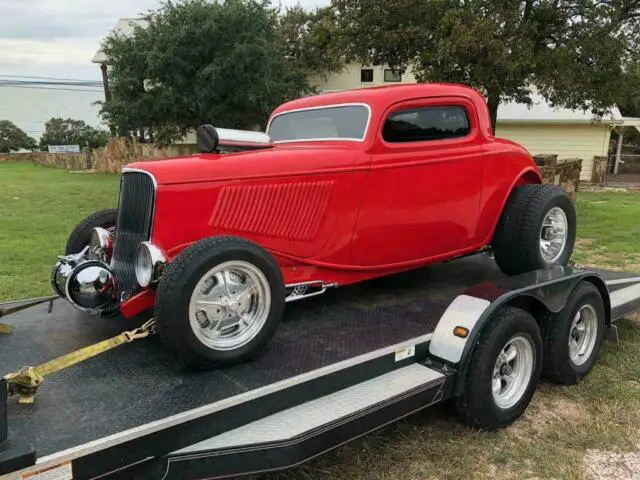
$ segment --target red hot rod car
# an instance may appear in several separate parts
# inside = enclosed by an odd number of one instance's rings
[[[329,287],[345,285],[492,248],[497,264],[507,275],[568,262],[574,244],[576,223],[573,203],[560,187],[541,185],[541,175],[529,154],[521,146],[493,136],[488,110],[480,94],[467,87],[444,84],[419,84],[356,90],[307,97],[283,104],[272,113],[265,133],[199,127],[197,141],[202,153],[188,157],[132,164],[123,169],[118,209],[101,211],[85,219],[70,235],[65,256],[54,268],[52,282],[55,290],[77,307],[93,312],[119,311],[127,318],[152,307],[161,338],[193,365],[203,367],[241,361],[258,352],[272,336],[283,313],[285,302],[319,294]]]

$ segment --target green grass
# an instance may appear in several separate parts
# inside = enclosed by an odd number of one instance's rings
[[[508,429],[495,433],[477,432],[461,426],[445,407],[429,409],[351,443],[298,468],[267,476],[272,480],[295,479],[444,479],[485,478],[495,480],[510,478],[553,478],[586,479],[583,457],[587,449],[637,451],[640,440],[640,320],[627,319],[621,323],[621,344],[605,343],[595,368],[582,384],[568,388],[542,383],[524,418]],[[118,175],[74,174],[55,169],[24,164],[0,164],[0,300],[48,294],[50,268],[64,247],[69,232],[85,215],[117,204]],[[640,270],[640,193],[580,193],[578,203],[578,242],[574,257],[579,263]]]
[[[37,166],[26,163],[0,163],[0,301],[52,294],[49,280],[52,266],[56,263],[56,256],[64,253],[64,248],[69,233],[82,218],[95,211],[117,205],[119,184],[119,175],[71,173],[51,167]]]

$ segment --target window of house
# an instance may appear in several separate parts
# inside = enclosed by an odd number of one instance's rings
[[[384,81],[387,82],[401,82],[402,80],[402,74],[401,70],[391,69],[385,69],[384,72]]]
[[[366,83],[373,82],[373,69],[361,69],[361,82]]]
[[[383,139],[388,142],[411,142],[458,138],[470,134],[470,122],[465,108],[458,106],[435,106],[402,110],[391,114],[387,119],[383,128]]]

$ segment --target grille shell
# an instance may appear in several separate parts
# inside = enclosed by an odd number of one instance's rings
[[[123,171],[121,178],[121,186],[115,237],[111,266],[118,280],[118,287],[119,293],[128,296],[140,288],[135,275],[135,264],[137,249],[140,243],[150,239],[152,228],[155,203],[156,188],[154,179],[150,174],[138,171]]]

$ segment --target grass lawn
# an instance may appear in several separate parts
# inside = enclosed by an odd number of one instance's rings
[[[52,267],[55,263],[57,255],[63,254],[68,235],[81,219],[97,210],[118,205],[119,175],[72,173],[52,167],[36,166],[29,163],[0,163],[0,301],[53,294],[49,281]]]
[[[605,465],[619,461],[612,452],[640,454],[640,318],[622,321],[620,345],[605,343],[595,368],[580,386],[565,388],[543,383],[523,419],[504,431],[494,433],[476,432],[461,426],[444,407],[427,410],[349,444],[296,469],[267,476],[270,480],[299,479],[442,479],[489,478],[496,480],[510,478],[590,478],[589,469],[596,471]],[[62,253],[68,234],[79,220],[96,210],[117,205],[118,175],[74,174],[51,168],[20,164],[0,163],[0,301],[50,293],[49,274],[57,255]],[[640,270],[640,193],[581,193],[578,202],[578,242],[574,259],[581,264]],[[610,474],[609,478],[639,478],[640,471]]]

